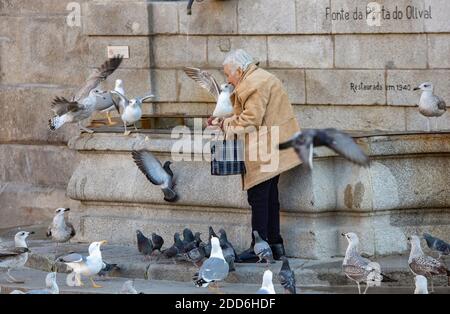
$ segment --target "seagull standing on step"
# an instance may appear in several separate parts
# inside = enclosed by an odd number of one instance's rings
[[[55,215],[53,219],[52,223],[48,228],[46,236],[51,238],[55,243],[56,248],[55,249],[55,256],[57,253],[57,249],[58,243],[63,243],[68,241],[76,235],[76,232],[72,224],[66,221],[64,215],[66,212],[70,211],[70,208],[59,208],[55,210]]]
[[[254,230],[253,232],[255,240],[254,249],[255,254],[257,255],[259,259],[258,263],[262,262],[264,259],[267,263],[274,263],[273,254],[271,249],[268,243],[260,237],[258,231]]]
[[[100,111],[103,113],[106,113],[109,125],[111,125],[115,124],[115,122],[113,123],[110,116],[110,111],[112,111],[116,109],[120,115],[120,108],[124,108],[125,107],[125,103],[123,99],[119,98],[120,99],[116,101],[112,95],[116,96],[118,94],[114,94],[110,92],[111,101],[111,105],[105,109]],[[115,81],[115,86],[114,91],[115,91],[123,95],[125,95],[125,91],[124,89],[123,82],[120,78]]]
[[[415,275],[415,289],[414,294],[428,294],[427,283],[427,278],[421,275],[417,275],[416,277]]]
[[[19,290],[15,290],[10,293],[11,294],[59,294],[59,288],[56,281],[56,277],[57,273],[55,272],[51,272],[46,275],[45,283],[46,289],[30,290],[26,292],[23,292]]]
[[[326,129],[309,129],[303,130],[295,134],[291,139],[286,142],[279,144],[279,149],[281,150],[293,147],[300,159],[306,164],[308,168],[312,170],[313,166],[313,151],[315,147],[326,146],[345,158],[353,162],[362,166],[367,166],[369,163],[369,158],[354,141],[350,136],[342,132],[332,128]]]
[[[195,81],[202,87],[208,91],[214,97],[216,101],[216,106],[213,113],[213,117],[218,118],[224,118],[233,115],[233,108],[230,96],[233,92],[234,88],[232,84],[222,84],[220,87],[215,79],[209,72],[200,70],[201,69],[190,67],[185,67],[183,70],[187,75]]]
[[[380,265],[365,258],[360,255],[358,250],[359,242],[358,236],[354,233],[350,232],[351,233],[341,233],[348,241],[348,245],[343,263],[343,271],[348,278],[357,283],[359,294],[361,294],[360,283],[365,281],[366,287],[363,294],[365,294],[370,286],[380,286],[382,281],[385,282],[393,282],[395,281],[382,273]]]
[[[132,151],[132,156],[136,164],[141,171],[147,178],[152,184],[160,186],[164,195],[164,200],[168,202],[174,202],[178,200],[178,195],[174,190],[175,182],[174,184],[173,173],[171,169],[170,170],[171,161],[166,161],[162,167],[161,162],[149,151]]]
[[[81,275],[87,276],[90,280],[93,288],[101,288],[101,286],[96,284],[93,279],[93,276],[97,275],[102,269],[104,265],[102,259],[102,255],[100,249],[101,245],[106,243],[107,241],[103,240],[98,242],[92,242],[89,247],[89,256],[86,257],[76,253],[69,254],[58,259],[58,261],[64,262],[67,265],[74,271],[67,275],[66,282],[68,286],[80,286],[84,285],[81,280]]]
[[[136,122],[140,120],[142,116],[142,109],[141,107],[143,102],[147,99],[156,97],[152,94],[148,94],[142,97],[137,97],[130,100],[121,93],[115,90],[110,92],[119,96],[120,102],[123,106],[122,108],[123,110],[121,117],[124,124],[124,135],[128,135],[132,132],[127,130],[127,124],[133,124],[135,130],[137,131]]]
[[[15,234],[14,240],[15,248],[8,248],[0,247],[0,268],[7,268],[7,281],[11,283],[24,283],[24,281],[15,279],[10,273],[11,270],[22,267],[25,265],[28,259],[28,254],[29,250],[26,241],[27,237],[31,234],[34,234],[34,232],[21,231]]]
[[[430,120],[432,117],[436,118],[442,116],[447,110],[445,101],[440,97],[433,93],[434,88],[432,82],[425,82],[412,90],[421,90],[422,92],[419,102],[419,111],[423,116],[427,117],[428,125],[428,131],[431,131]],[[435,126],[437,129],[437,118],[435,121],[436,125]]]
[[[448,276],[448,283],[450,286],[450,271],[446,268],[445,264],[438,260],[430,256],[425,255],[421,248],[420,239],[417,235],[412,235],[414,236],[408,237],[408,240],[411,244],[411,248],[410,255],[408,260],[408,264],[410,269],[414,275],[421,275],[430,278],[431,284],[431,291],[434,292],[433,280],[433,276],[439,275]]]
[[[295,275],[293,271],[291,270],[288,259],[284,256],[281,256],[282,264],[282,266],[278,275],[278,278],[285,291],[285,294],[296,294],[296,286]]]
[[[440,254],[439,255],[438,259],[441,259],[442,255],[449,255],[450,253],[450,244],[442,240],[427,233],[424,233],[423,236],[426,241],[427,245],[431,250],[436,251]]]
[[[257,294],[276,294],[273,283],[273,275],[272,271],[268,270],[267,270],[264,272],[262,285],[261,287],[257,292]]]
[[[109,92],[105,92],[98,89],[99,84],[115,71],[120,65],[123,58],[120,56],[116,56],[103,63],[100,68],[95,69],[88,78],[83,87],[82,87],[69,99],[62,97],[56,97],[52,104],[52,109],[55,114],[49,121],[49,126],[51,130],[55,130],[67,123],[78,123],[79,128],[91,134],[93,131],[81,125],[82,121],[89,118],[94,112],[106,109],[113,103],[111,95]]]

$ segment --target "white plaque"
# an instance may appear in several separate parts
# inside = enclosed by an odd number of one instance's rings
[[[112,58],[117,55],[122,55],[124,59],[128,59],[129,57],[129,46],[108,46],[107,48],[107,52],[108,58]]]

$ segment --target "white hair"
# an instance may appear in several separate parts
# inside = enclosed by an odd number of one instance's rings
[[[242,49],[238,49],[229,53],[225,58],[223,65],[229,65],[231,68],[232,75],[233,74],[237,71],[236,70],[240,68],[242,71],[246,71],[249,66],[254,62],[254,60],[252,56]]]

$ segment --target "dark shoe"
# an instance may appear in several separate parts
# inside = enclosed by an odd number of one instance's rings
[[[239,263],[255,263],[259,260],[258,256],[254,253],[254,249],[252,248],[250,248],[238,255],[238,259],[234,262]]]
[[[270,247],[272,251],[274,259],[276,260],[280,260],[281,258],[281,256],[285,256],[286,255],[283,243],[279,243],[275,244],[270,244]]]

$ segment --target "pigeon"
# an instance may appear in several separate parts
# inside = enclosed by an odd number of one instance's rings
[[[231,271],[236,271],[235,266],[234,264],[237,258],[237,256],[236,252],[233,247],[228,241],[226,233],[224,229],[220,229],[219,231],[220,237],[219,239],[222,251],[225,259],[229,265],[230,272]]]
[[[95,69],[88,78],[83,87],[78,90],[76,94],[69,99],[62,97],[56,97],[52,103],[51,109],[53,110],[55,114],[49,121],[49,126],[52,131],[58,129],[67,123],[78,123],[79,128],[91,134],[93,131],[82,126],[81,122],[91,116],[95,111],[107,109],[113,102],[110,93],[98,90],[97,87],[103,81],[119,67],[123,58],[122,56],[115,56],[102,64],[100,68]]]
[[[212,237],[211,240],[212,249],[211,252],[211,256],[206,260],[205,260],[200,268],[198,273],[194,275],[193,279],[196,287],[208,287],[212,283],[217,283],[227,278],[229,272],[229,268],[228,264],[225,260],[221,249],[219,239],[216,237]]]
[[[174,244],[169,248],[163,251],[164,256],[168,257],[166,258],[171,258],[176,256],[182,252],[183,248],[183,243],[178,232],[177,231],[174,235]]]
[[[194,241],[195,241],[195,238],[193,233],[189,228],[185,228],[183,231],[183,243],[185,246],[189,244]]]
[[[11,270],[22,267],[27,263],[29,250],[26,241],[27,237],[31,234],[34,234],[34,232],[20,231],[16,233],[14,238],[15,246],[14,248],[10,248],[0,247],[0,268],[7,268],[7,281],[11,283],[24,283],[24,281],[15,279],[10,273]]]
[[[433,276],[438,275],[444,275],[448,277],[448,283],[450,286],[450,271],[446,268],[445,264],[438,260],[430,256],[424,254],[421,248],[420,239],[417,235],[412,235],[414,236],[408,237],[408,240],[411,244],[411,248],[410,255],[408,260],[408,264],[410,269],[414,275],[421,275],[426,277],[430,277],[432,292],[434,292],[433,280]]]
[[[254,230],[253,232],[255,239],[254,251],[256,255],[257,255],[259,259],[258,263],[262,262],[262,260],[264,260],[268,263],[274,263],[273,254],[271,249],[268,243],[261,238],[258,232],[259,231]]]
[[[261,287],[257,292],[257,294],[276,294],[273,283],[273,275],[272,271],[268,270],[267,270],[264,272],[262,285]]]
[[[151,238],[152,236],[153,250],[154,251],[160,251],[161,253],[161,249],[164,243],[164,239],[160,236],[155,233],[152,233]]]
[[[432,82],[425,82],[412,90],[423,90],[420,98],[418,108],[419,106],[419,112],[424,116],[428,118],[428,131],[432,130],[431,129],[430,124],[430,118],[435,117],[439,117],[443,115],[447,110],[445,101],[440,97],[433,93],[434,88]]]
[[[104,266],[102,259],[102,255],[100,250],[100,246],[108,242],[104,240],[97,242],[92,242],[89,247],[89,256],[85,257],[80,254],[74,253],[58,258],[58,261],[63,262],[74,271],[67,275],[66,282],[68,286],[82,286],[81,275],[88,276],[90,279],[93,288],[101,288],[101,286],[96,284],[93,279],[93,276],[97,275],[101,271]]]
[[[153,244],[151,240],[144,236],[142,232],[140,230],[136,230],[137,242],[138,251],[141,253],[147,258],[150,256],[153,251]]]
[[[125,104],[124,100],[119,97],[120,99],[116,101],[112,95],[117,96],[117,94],[111,93],[111,105],[105,109],[100,111],[103,113],[106,113],[109,125],[113,125],[114,124],[111,119],[110,115],[110,111],[116,109],[120,115],[120,108],[124,108]],[[123,86],[123,82],[120,78],[115,81],[115,86],[114,91],[115,91],[123,95],[125,95],[125,91]]]
[[[214,237],[219,238],[214,231],[212,227],[213,226],[209,226],[209,233],[208,242],[205,247],[205,251],[206,257],[209,257],[211,253],[211,238]]]
[[[121,270],[119,266],[116,264],[111,264],[103,261],[102,269],[98,272],[98,275],[104,277],[108,276],[111,273],[116,271],[120,271]]]
[[[333,150],[347,159],[362,166],[367,166],[369,163],[369,158],[354,141],[350,136],[338,130],[331,128],[326,129],[307,129],[296,133],[291,139],[286,142],[279,144],[279,149],[282,150],[293,147],[301,160],[306,164],[308,168],[312,170],[313,166],[313,153],[314,147],[322,146],[326,146]]]
[[[68,241],[76,235],[76,232],[72,224],[66,221],[65,220],[64,214],[70,210],[70,208],[59,208],[55,210],[55,215],[53,219],[52,224],[48,227],[47,231],[46,236],[51,238],[55,243],[56,247],[55,252],[56,256],[56,252],[58,243],[63,243]]]
[[[427,283],[427,278],[421,275],[417,275],[416,277],[415,275],[415,289],[414,294],[428,294]]]
[[[213,113],[213,117],[218,118],[224,118],[233,115],[233,106],[230,97],[234,89],[233,84],[222,84],[220,87],[215,79],[209,72],[201,70],[197,68],[189,67],[184,67],[184,71],[187,75],[198,83],[202,87],[207,90],[211,95],[215,97],[216,101],[216,106]]]
[[[431,250],[438,251],[439,253],[439,259],[444,255],[449,255],[450,253],[450,244],[438,238],[434,237],[427,233],[424,233],[423,236],[426,241],[427,245]]]
[[[285,294],[296,294],[296,286],[295,275],[293,271],[291,270],[288,259],[284,256],[281,256],[282,264],[282,266],[278,275],[278,278],[285,291]]]
[[[163,192],[164,196],[164,200],[168,202],[174,202],[178,200],[178,196],[174,190],[174,186],[173,173],[170,167],[171,161],[166,161],[163,167],[160,161],[151,153],[148,151],[132,151],[132,156],[137,166],[152,184],[160,186]]]
[[[183,251],[183,255],[186,260],[191,262],[198,267],[200,267],[204,258],[205,258],[205,254],[204,247],[203,247],[199,245],[200,243],[196,240],[195,240],[184,246]]]
[[[124,135],[128,135],[131,133],[127,129],[127,124],[132,124],[137,132],[136,122],[140,120],[142,116],[142,109],[141,107],[143,102],[147,99],[156,97],[152,94],[148,94],[142,97],[137,97],[130,100],[121,93],[115,90],[110,92],[119,96],[123,111],[121,117],[124,124]]]
[[[10,293],[11,294],[59,294],[59,288],[56,281],[56,277],[57,273],[55,272],[51,272],[46,275],[45,283],[46,287],[45,289],[32,290],[26,291],[28,292],[23,292],[19,290],[15,290]]]

